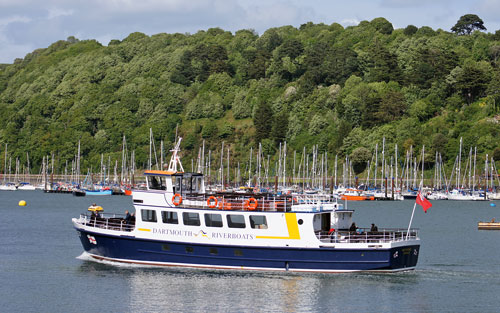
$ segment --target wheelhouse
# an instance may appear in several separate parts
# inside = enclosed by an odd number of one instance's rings
[[[147,190],[155,190],[170,191],[174,194],[180,194],[180,196],[201,194],[205,192],[203,175],[199,173],[188,173],[165,171],[149,170],[145,172],[147,184]]]

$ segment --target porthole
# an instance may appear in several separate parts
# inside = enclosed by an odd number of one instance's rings
[[[299,225],[302,225],[303,224],[303,220],[301,219],[299,219],[298,222]]]

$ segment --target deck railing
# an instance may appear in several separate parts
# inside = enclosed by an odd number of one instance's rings
[[[411,229],[409,233],[407,229],[383,229],[372,233],[369,228],[360,228],[356,232],[350,231],[334,231],[329,233],[325,231],[317,232],[316,235],[319,240],[324,243],[374,243],[372,244],[413,240],[419,239],[418,233],[419,229]]]
[[[89,214],[81,214],[78,222],[83,225],[105,229],[120,231],[132,231],[135,225],[135,221],[127,223],[128,222],[124,219],[124,215],[120,214],[100,213],[100,216],[96,217]]]
[[[306,206],[311,206],[311,210],[315,207],[322,207],[327,204],[334,205],[329,196],[313,195],[290,195],[284,196],[262,195],[241,195],[236,193],[234,194],[193,195],[184,196],[181,202],[176,206],[186,208],[213,209],[236,211],[246,210],[251,211],[269,211],[288,212],[293,211],[293,206],[299,205]]]

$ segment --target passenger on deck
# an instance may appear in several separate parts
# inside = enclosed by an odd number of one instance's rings
[[[373,223],[372,222],[370,231],[373,232],[377,232],[378,231],[378,227]]]
[[[125,212],[124,225],[125,223],[125,230],[129,230],[133,227],[131,227],[132,221],[132,216],[127,209]]]
[[[95,219],[97,218],[96,211],[97,206],[96,203],[94,203],[87,209],[91,211],[91,219]]]
[[[126,224],[129,224],[131,219],[131,216],[128,210],[126,210],[125,213],[125,217],[124,219]]]
[[[349,230],[349,231],[354,232],[356,231],[357,227],[355,223],[353,222],[350,227]]]
[[[101,216],[99,212],[100,211],[102,211],[102,207],[96,205],[96,203],[94,203],[87,209],[92,212],[91,214],[91,218],[100,218]]]

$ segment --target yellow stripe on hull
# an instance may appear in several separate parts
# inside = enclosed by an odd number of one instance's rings
[[[280,236],[256,236],[257,239],[300,239],[300,235],[296,216],[296,213],[285,213],[285,217],[288,231],[288,237]]]

